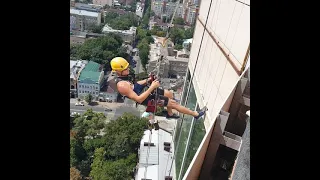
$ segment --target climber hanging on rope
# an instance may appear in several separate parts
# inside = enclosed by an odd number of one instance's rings
[[[124,58],[120,57],[115,57],[110,62],[112,70],[116,72],[117,76],[117,89],[120,94],[127,97],[132,100],[142,105],[147,106],[152,102],[156,101],[158,106],[162,106],[167,107],[167,113],[166,118],[180,118],[171,111],[174,109],[181,113],[190,115],[197,119],[204,115],[207,109],[206,107],[205,107],[198,111],[193,111],[179,104],[174,100],[173,93],[168,90],[159,88],[160,84],[158,80],[154,80],[146,91],[142,92],[145,86],[152,80],[150,76],[148,79],[138,81],[135,83],[131,83],[128,81],[129,69],[129,64]],[[154,93],[155,89],[158,92]],[[156,96],[157,93],[157,98]]]

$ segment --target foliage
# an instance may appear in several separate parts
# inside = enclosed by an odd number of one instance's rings
[[[75,125],[74,126],[74,130],[78,131],[77,132],[77,136],[83,139],[86,136],[93,137],[93,138],[97,137],[100,133],[100,132],[102,128],[103,130],[106,119],[105,115],[102,113],[96,113],[91,110],[93,109],[88,109],[82,116],[78,117],[74,120]]]
[[[129,57],[122,45],[123,41],[120,36],[112,33],[109,33],[107,36],[91,39],[86,40],[83,44],[79,45],[71,45],[70,48],[70,56],[76,57],[77,59],[90,60],[91,60],[100,64],[105,64],[110,65],[109,61],[113,58],[117,56],[121,56],[125,58]]]
[[[157,109],[155,115],[160,116],[164,116],[164,111],[165,111],[164,107],[158,106],[157,105]]]
[[[179,50],[183,49],[183,46],[179,44],[176,44],[174,47],[174,49]]]
[[[143,131],[146,127],[146,121],[131,114],[125,114],[118,118],[118,119],[107,124],[104,130],[105,134],[103,138],[107,144],[105,144],[106,156],[109,159],[116,159],[123,158],[127,156],[131,153],[135,153],[139,147],[140,141],[143,135]]]
[[[136,164],[136,156],[135,154],[131,154],[125,158],[114,161],[105,161],[104,154],[105,156],[105,152],[103,148],[97,148],[95,152],[93,162],[91,166],[92,170],[91,169],[90,175],[93,179],[106,180],[123,180],[132,179],[133,173],[134,168]]]
[[[111,28],[119,30],[126,30],[130,29],[131,26],[138,26],[138,17],[135,13],[129,12],[125,14],[121,15],[116,14],[118,13],[111,12],[107,12],[105,18],[105,23],[109,25]]]
[[[117,119],[107,124],[104,124],[106,118],[103,113],[97,113],[89,109],[85,113],[74,120],[74,126],[70,133],[70,167],[74,167],[80,171],[83,177],[87,177],[89,176],[94,179],[109,179],[119,180],[124,179],[133,179],[133,170],[137,163],[137,153],[143,133],[146,128],[146,123],[145,119],[126,113]],[[105,134],[102,136],[98,134],[102,129]]]
[[[162,30],[159,26],[155,26],[151,29],[153,30],[150,30],[150,32],[153,36],[154,35],[161,37],[165,37],[166,36],[166,32]]]
[[[194,31],[195,27],[192,27],[184,31],[184,38],[187,39],[193,38]]]
[[[182,44],[184,37],[184,30],[180,28],[174,27],[171,29],[170,30],[170,34],[169,36],[174,44]]]
[[[91,104],[91,103],[93,99],[93,95],[92,97],[91,93],[89,93],[84,97],[86,98],[84,98],[87,103],[90,104]]]
[[[173,24],[175,24],[184,25],[185,23],[183,18],[179,17],[173,19]]]
[[[88,29],[90,32],[97,33],[102,33],[102,31],[104,24],[98,25],[94,24],[90,24],[92,25],[89,25]]]
[[[142,80],[146,78],[148,75],[148,73],[146,72],[142,72],[136,75],[136,81]]]

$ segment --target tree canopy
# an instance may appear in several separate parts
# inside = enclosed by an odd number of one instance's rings
[[[91,110],[87,110],[84,114],[77,116],[74,120],[74,126],[70,132],[70,167],[74,167],[70,171],[75,179],[79,176],[76,172],[80,171],[80,176],[94,178],[92,179],[107,180],[113,179],[116,180],[129,179],[133,178],[133,170],[137,163],[137,154],[144,131],[147,127],[147,123],[145,119],[126,113],[115,120],[113,120],[106,124],[106,118],[103,113],[96,113]]]
[[[126,50],[122,45],[123,41],[120,36],[117,35],[112,33],[109,33],[108,35],[101,37],[86,40],[83,44],[75,45],[71,45],[70,48],[70,56],[79,59],[87,60],[91,60],[100,64],[105,64],[109,65],[109,61],[113,58],[117,56],[119,56],[123,57],[128,60],[129,56],[126,51]]]
[[[107,24],[114,29],[121,30],[126,30],[130,29],[131,26],[138,26],[138,22],[139,18],[138,17],[135,13],[129,12],[125,14],[121,15],[116,14],[118,13],[111,12],[107,12],[104,20],[106,24]]]

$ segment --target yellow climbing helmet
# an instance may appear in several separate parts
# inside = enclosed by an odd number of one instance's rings
[[[122,71],[128,68],[129,64],[126,59],[125,59],[121,57],[116,57],[112,59],[110,63],[111,65],[112,70],[115,71]]]

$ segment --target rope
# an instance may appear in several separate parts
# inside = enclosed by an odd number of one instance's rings
[[[152,129],[150,130],[149,139],[148,147],[147,151],[146,162],[145,168],[144,179],[146,179],[147,170],[148,164],[148,160],[149,156],[150,148],[151,139]],[[155,108],[153,114],[153,119],[155,123],[155,115],[157,108],[157,100],[158,96],[157,93],[157,89],[155,89],[155,99],[154,104],[155,102]],[[159,64],[157,66],[158,70],[157,68],[157,73],[156,77],[158,80],[159,75],[160,67],[163,56],[160,56],[160,61],[158,62]]]

